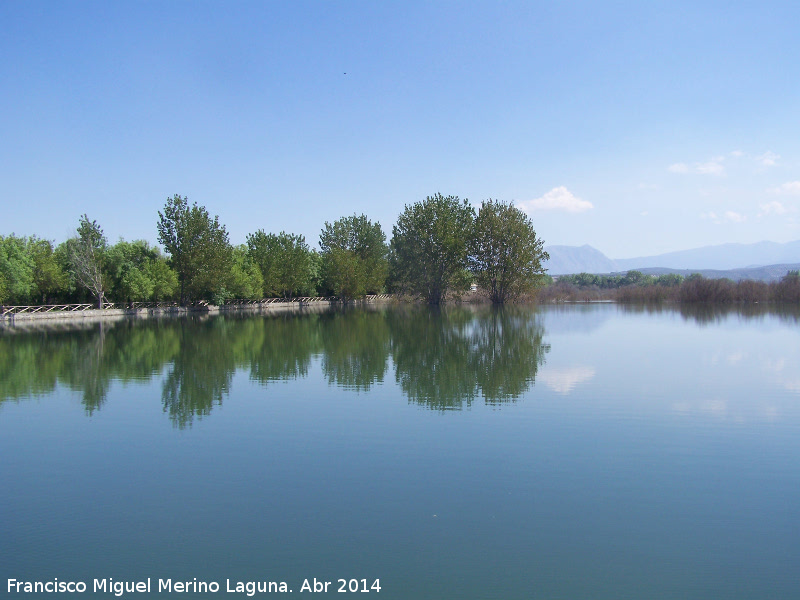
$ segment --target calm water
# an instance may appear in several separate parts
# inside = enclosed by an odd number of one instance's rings
[[[800,599],[800,317],[797,312],[646,311],[608,305],[501,310],[479,309],[355,311],[293,316],[157,320],[73,329],[1,330],[0,337],[0,581],[6,596],[7,580],[87,582],[87,592],[64,597],[115,597],[110,591],[93,593],[93,580],[151,581],[152,593],[126,593],[123,597],[247,598],[246,593],[228,594],[226,581],[282,581],[299,596],[304,579],[333,582],[324,596],[339,596],[337,579],[380,580],[380,591],[358,597],[427,599],[558,598]],[[158,579],[219,582],[220,592],[157,594]]]

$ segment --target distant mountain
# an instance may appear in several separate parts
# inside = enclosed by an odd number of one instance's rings
[[[614,260],[620,270],[625,270],[655,267],[664,267],[674,269],[710,269],[725,270],[779,264],[800,263],[800,240],[783,244],[765,241],[752,244],[727,244],[704,247],[652,256]]]
[[[590,246],[551,246],[544,248],[549,252],[551,259],[544,264],[551,275],[569,274],[582,272],[595,273],[607,273],[625,271],[633,269],[640,270],[656,268],[691,271],[745,269],[755,267],[772,265],[779,267],[795,265],[800,263],[800,240],[782,244],[771,242],[761,242],[753,244],[727,244],[704,247],[652,256],[623,259],[610,259],[598,250]]]
[[[544,248],[550,256],[550,260],[545,262],[543,266],[547,269],[549,274],[554,275],[568,274],[584,272],[591,273],[608,273],[619,269],[615,262],[607,257],[600,251],[588,245],[578,247],[572,246],[555,245]]]

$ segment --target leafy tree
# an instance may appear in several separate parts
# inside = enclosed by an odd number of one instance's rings
[[[167,199],[163,213],[159,211],[159,221],[157,225],[160,242],[170,256],[171,267],[176,271],[179,287],[181,305],[205,297],[219,296],[230,268],[232,251],[227,232],[224,226],[219,223],[218,215],[211,219],[205,207],[198,206],[196,202],[190,207],[187,198],[176,195]]]
[[[34,282],[34,296],[44,304],[48,303],[48,299],[63,292],[67,284],[66,274],[57,259],[52,242],[32,235],[27,242],[27,247],[34,264],[33,278]]]
[[[670,273],[666,274],[662,274],[655,278],[655,284],[666,287],[677,287],[682,283],[684,278],[680,274],[674,273]]]
[[[34,262],[28,251],[25,238],[12,235],[6,237],[0,236],[0,302],[9,302],[15,304],[25,304],[29,302],[35,289],[34,276]]]
[[[276,234],[267,234],[262,228],[252,234],[248,234],[246,240],[249,257],[260,270],[262,278],[263,293],[265,297],[276,296],[280,285],[280,245]]]
[[[283,297],[289,297],[310,293],[312,272],[311,252],[303,236],[281,232],[278,236],[282,259],[281,280],[281,289]]]
[[[268,234],[262,229],[247,236],[247,247],[250,258],[260,269],[263,280],[263,291],[265,296],[276,296],[289,297],[309,293],[313,286],[313,260],[311,252],[302,235],[288,234],[284,232],[277,234]]]
[[[77,284],[95,297],[99,308],[103,307],[106,288],[103,273],[105,254],[107,247],[107,240],[102,230],[96,221],[89,221],[85,213],[80,219],[79,226],[77,231],[78,235],[74,242],[70,247],[70,269]]]
[[[177,276],[167,265],[158,248],[150,246],[147,241],[141,240],[130,242],[122,240],[109,248],[106,254],[107,268],[111,285],[109,295],[117,301],[135,301],[158,300],[173,296],[177,288]]]
[[[393,229],[390,260],[395,286],[399,289],[424,298],[431,304],[439,304],[450,290],[463,288],[465,281],[463,274],[468,265],[468,243],[471,238],[475,216],[474,210],[467,200],[462,201],[456,197],[437,194],[410,206],[406,206]]]
[[[355,298],[363,297],[366,293],[366,276],[363,263],[355,252],[339,248],[334,248],[323,255],[323,285],[325,289],[345,302]]]
[[[147,263],[144,269],[146,275],[152,283],[152,294],[150,299],[154,301],[161,301],[175,299],[179,288],[178,278],[176,272],[170,268],[165,258],[159,254],[158,258]]]
[[[233,298],[252,299],[261,299],[263,295],[264,281],[260,270],[248,253],[247,246],[243,245],[234,247],[232,257],[232,266],[227,287]]]
[[[796,303],[800,302],[800,271],[792,270],[785,275],[775,287],[774,296],[777,301],[786,302],[792,302]]]
[[[344,217],[331,224],[326,222],[320,234],[320,245],[322,261],[323,285],[334,294],[344,299],[359,297],[369,293],[380,293],[384,288],[388,271],[388,248],[386,244],[386,237],[379,223],[373,223],[363,214],[359,216]]]
[[[635,285],[642,286],[650,284],[653,282],[652,276],[646,275],[637,270],[631,270],[626,273],[626,275],[622,278],[621,285]]]
[[[470,268],[479,286],[489,291],[492,303],[501,304],[526,292],[532,291],[541,281],[545,271],[541,263],[550,257],[543,249],[543,241],[537,238],[531,220],[520,210],[510,203],[506,204],[498,201],[490,200],[483,202],[475,222],[474,234],[470,244]]]
[[[322,255],[313,248],[310,253],[310,272],[309,295],[318,295],[322,293],[323,287],[322,279],[323,275]]]

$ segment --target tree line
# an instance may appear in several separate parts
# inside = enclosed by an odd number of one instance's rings
[[[613,300],[621,302],[658,302],[669,301],[685,303],[754,303],[767,302],[800,303],[800,271],[789,271],[777,282],[746,280],[734,281],[723,278],[717,279],[707,278],[696,272],[685,277],[674,273],[655,276],[632,270],[623,275],[600,275],[585,273],[561,276],[540,294],[540,298],[547,301],[572,301]]]
[[[286,232],[268,233],[262,228],[246,236],[246,244],[231,245],[227,229],[204,208],[179,195],[168,198],[155,223],[163,251],[144,240],[108,242],[100,224],[82,214],[75,235],[57,246],[52,241],[33,236],[0,235],[0,304],[48,304],[94,301],[100,308],[106,302],[122,303],[173,300],[185,305],[203,300],[222,305],[228,299],[288,298],[311,295],[334,296],[346,302],[373,293],[398,292],[438,305],[451,294],[468,290],[473,283],[486,290],[493,303],[503,303],[531,291],[544,282],[542,262],[548,258],[529,218],[510,203],[487,199],[477,211],[466,199],[438,194],[404,207],[388,242],[381,225],[362,214],[343,217],[333,223],[325,222],[319,236],[319,250],[311,249],[303,236]]]

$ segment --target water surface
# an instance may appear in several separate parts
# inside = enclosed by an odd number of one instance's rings
[[[91,592],[93,579],[136,580],[166,578],[220,582],[221,592],[191,597],[227,597],[225,581],[285,581],[297,596],[305,578],[332,581],[351,578],[381,581],[380,598],[797,598],[800,588],[800,324],[797,311],[639,310],[612,305],[495,309],[487,308],[360,310],[302,315],[163,319],[79,327],[18,327],[0,331],[0,548],[2,580],[86,580],[89,598],[114,595]]]

